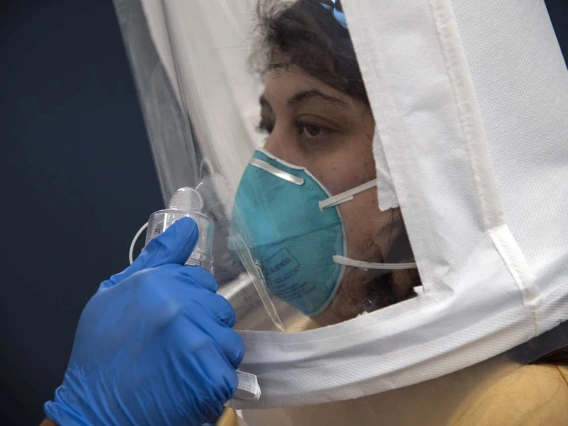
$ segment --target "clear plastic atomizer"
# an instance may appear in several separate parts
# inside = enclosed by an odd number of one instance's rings
[[[154,212],[149,218],[146,236],[145,246],[154,238],[162,233],[177,220],[186,217],[193,219],[197,224],[199,231],[199,238],[196,246],[191,255],[184,265],[199,266],[213,274],[213,260],[212,252],[215,227],[213,221],[202,212],[204,204],[203,198],[197,190],[189,187],[184,187],[175,192],[170,201],[168,208]]]

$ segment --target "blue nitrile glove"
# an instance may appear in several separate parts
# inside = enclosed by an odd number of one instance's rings
[[[235,320],[234,312],[230,304],[222,297],[216,294],[217,285],[212,275],[199,267],[183,266],[198,240],[198,228],[193,220],[184,218],[178,221],[162,234],[153,240],[130,267],[101,284],[98,291],[87,304],[80,318],[68,367],[62,384],[56,391],[54,400],[46,403],[44,407],[46,416],[61,426],[74,425],[201,425],[206,422],[215,422],[222,412],[223,404],[231,398],[237,386],[236,370],[244,354],[244,345],[239,335],[231,329]]]

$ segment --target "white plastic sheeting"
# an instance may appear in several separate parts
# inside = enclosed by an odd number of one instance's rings
[[[254,130],[258,117],[258,98],[260,94],[259,82],[254,79],[246,65],[249,47],[245,40],[250,37],[252,13],[244,14],[242,2],[223,1],[219,2],[171,0],[164,0],[163,5],[178,81],[194,127],[195,135],[203,152],[203,156],[213,162],[214,167],[235,188],[250,157],[251,148],[260,147],[262,137]],[[216,50],[225,50],[219,55]]]
[[[221,1],[194,0],[190,1],[172,0],[115,0],[115,5],[135,76],[164,196],[166,200],[181,186],[196,186],[205,170],[221,173],[234,191],[253,148],[261,146],[262,136],[255,130],[258,117],[258,101],[262,88],[258,79],[251,74],[248,60],[255,15],[255,0]]]
[[[423,292],[418,297],[331,327],[291,334],[241,331],[247,350],[241,369],[256,376],[263,394],[258,401],[232,402],[236,408],[263,408],[311,404],[357,398],[439,377],[498,355],[568,320],[568,179],[568,74],[543,2],[535,0],[470,1],[466,0],[346,0],[342,1],[377,125],[374,146],[381,209],[400,205],[423,283]],[[261,143],[253,131],[260,89],[244,63],[248,56],[254,1],[214,0],[147,0],[142,3],[156,49],[182,117],[188,114],[197,143],[194,168],[203,168],[200,158],[207,158],[208,167],[222,173],[234,189],[252,149]],[[172,152],[164,152],[158,164],[160,176],[179,175]],[[150,130],[161,126],[162,115],[145,114]],[[153,145],[158,147],[165,142],[150,131]],[[152,99],[152,93],[141,89],[142,99]],[[182,132],[187,147],[194,141]],[[135,73],[140,73],[130,48]],[[119,17],[123,2],[117,0]]]
[[[568,208],[568,147],[566,143],[568,108],[568,75],[543,2],[531,1],[478,2],[438,0],[409,0],[402,2],[350,0],[343,3],[377,124],[376,154],[384,154],[420,271],[425,295],[341,324],[294,335],[243,333],[248,350],[242,368],[257,375],[264,395],[256,405],[236,404],[242,407],[269,407],[312,404],[360,397],[424,381],[461,369],[513,348],[568,319],[568,221],[560,215]]]

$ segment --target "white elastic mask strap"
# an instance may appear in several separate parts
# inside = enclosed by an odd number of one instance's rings
[[[355,195],[374,187],[377,185],[377,180],[375,179],[368,182],[336,195],[323,200],[318,203],[320,210],[337,205],[353,200],[354,196]]]
[[[354,260],[343,256],[335,255],[333,257],[333,262],[342,265],[355,267],[365,269],[390,270],[395,270],[416,269],[417,267],[416,263],[377,263]]]

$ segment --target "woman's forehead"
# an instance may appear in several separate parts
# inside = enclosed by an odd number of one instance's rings
[[[265,87],[263,96],[270,104],[287,102],[298,93],[310,91],[317,91],[329,97],[337,99],[348,105],[352,103],[352,98],[348,95],[336,89],[316,78],[308,74],[296,66],[289,66],[291,67],[275,68],[270,70],[265,77]]]

